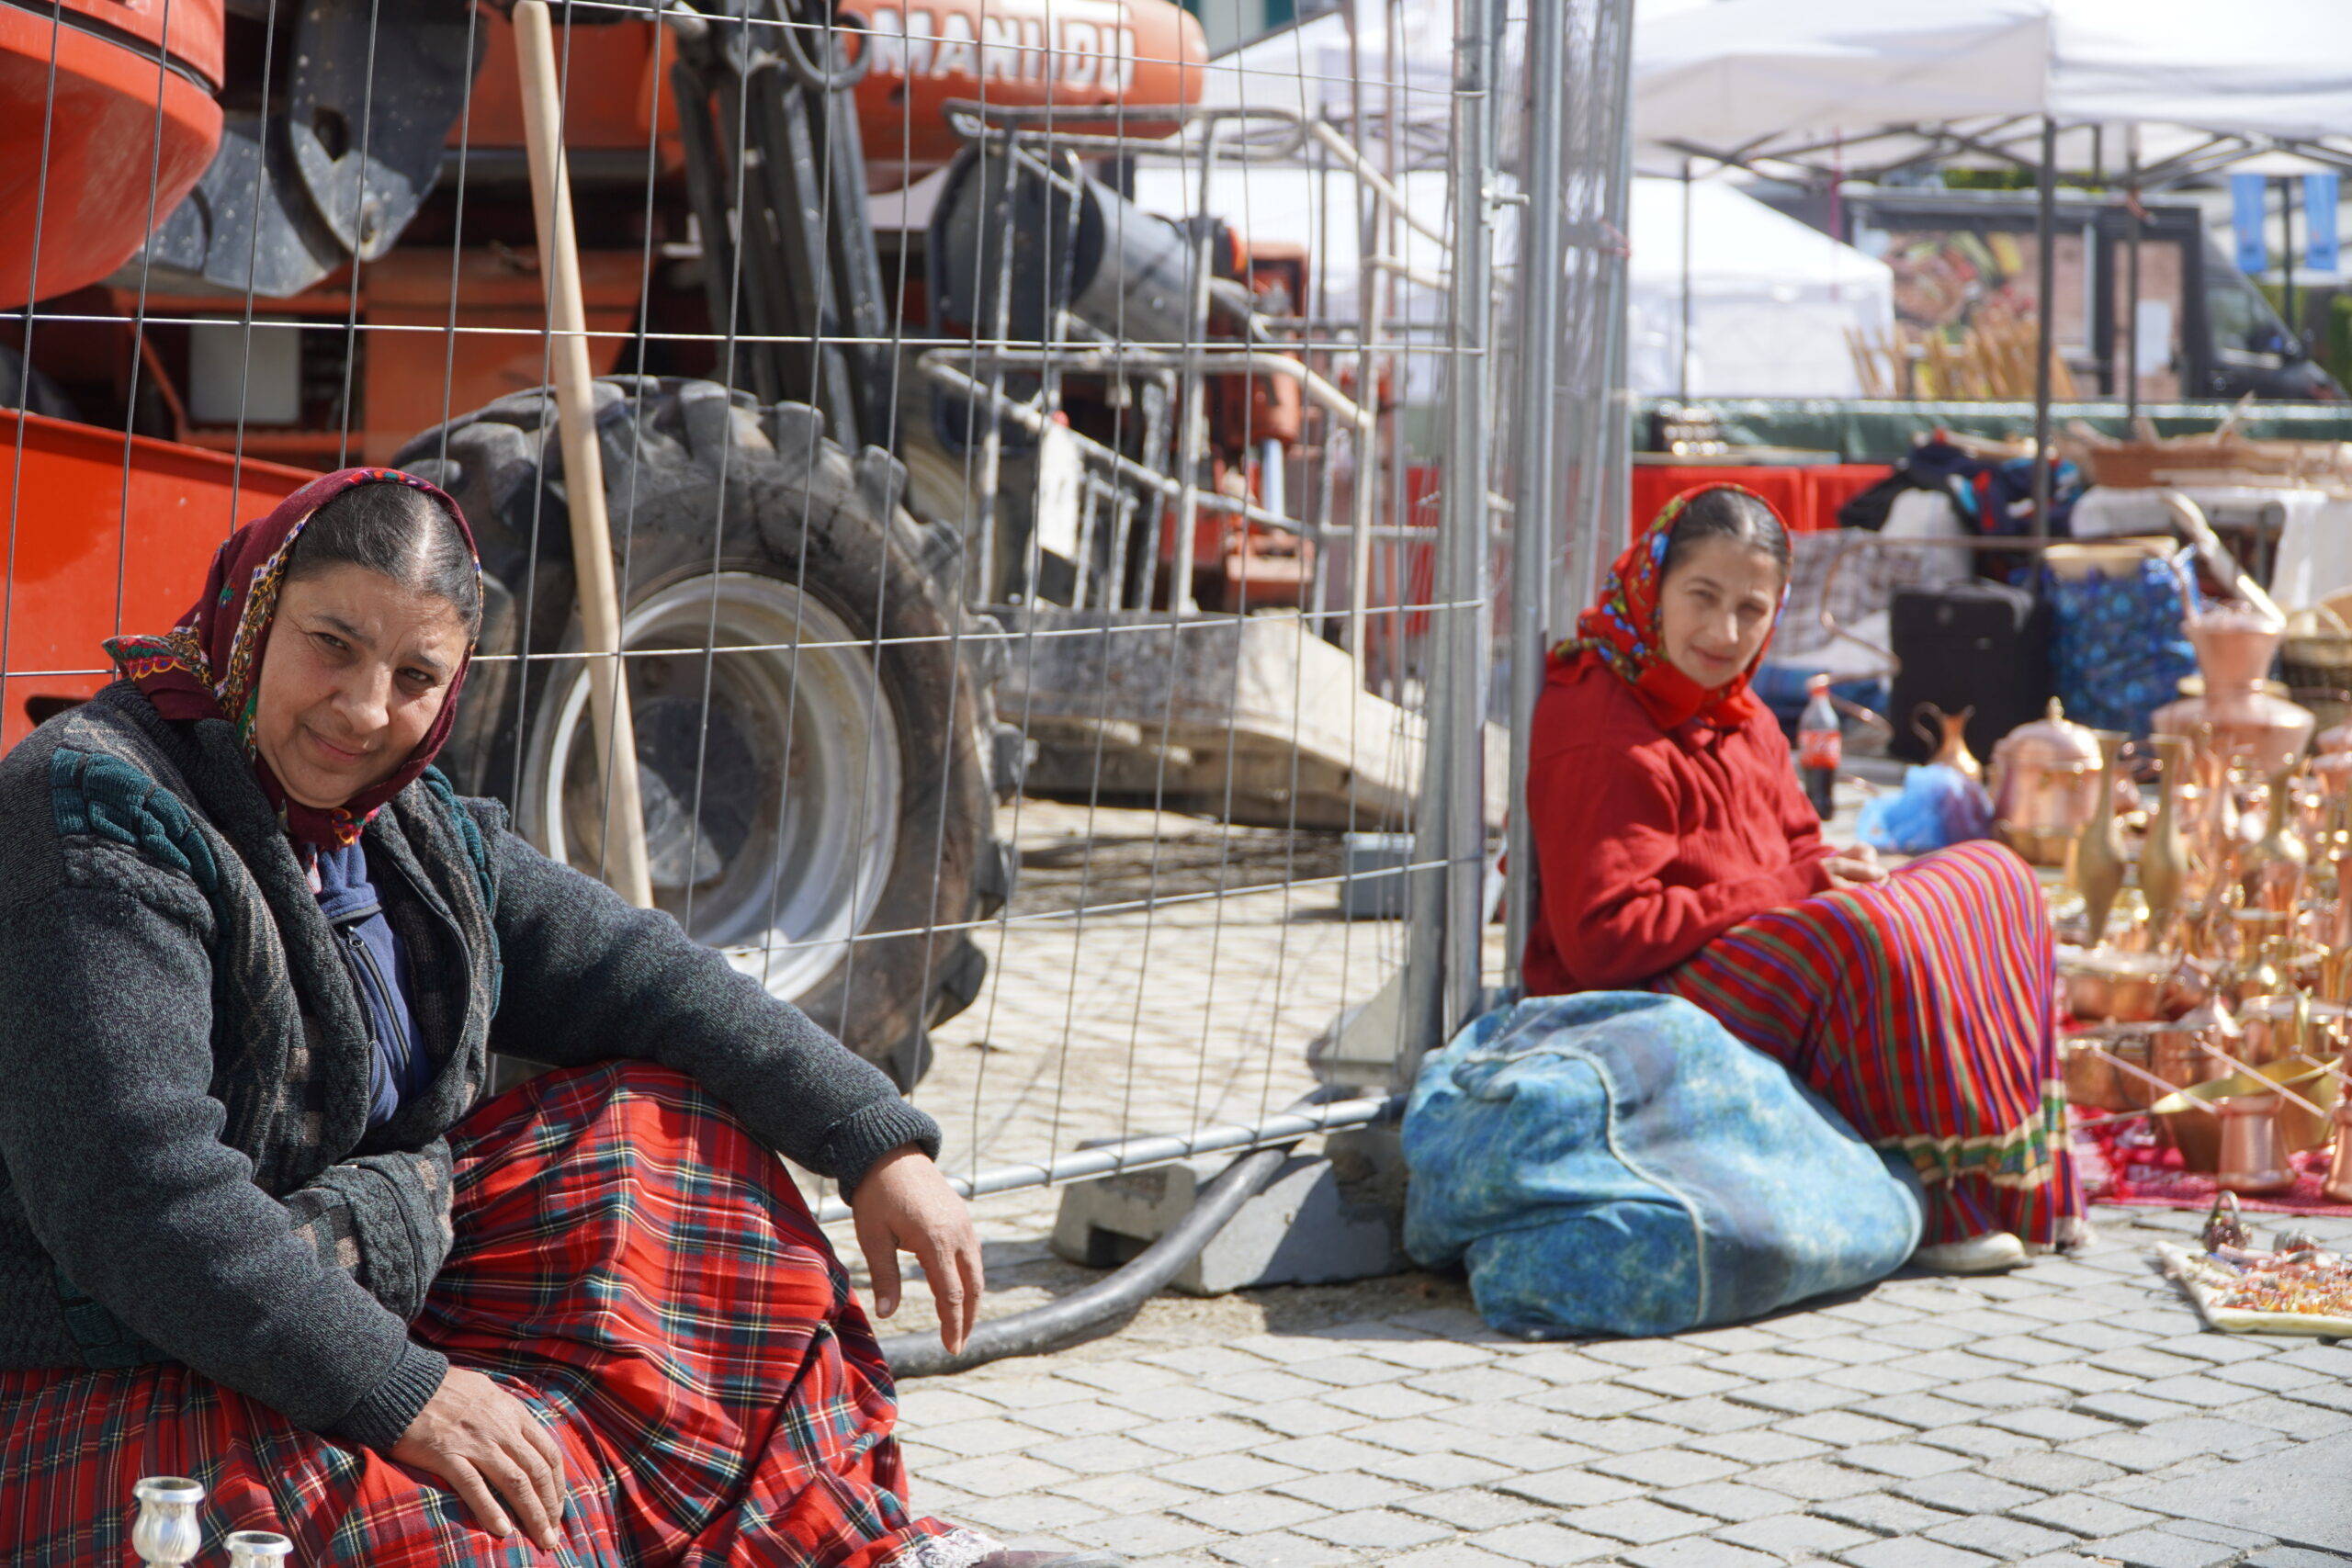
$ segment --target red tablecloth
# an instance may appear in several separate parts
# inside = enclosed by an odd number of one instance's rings
[[[1805,532],[1836,528],[1838,508],[1849,498],[1883,479],[1892,471],[1888,465],[1857,464],[1745,467],[1713,464],[1675,465],[1639,463],[1632,470],[1630,528],[1636,530],[1647,525],[1673,496],[1693,487],[1713,483],[1734,483],[1754,491],[1767,500],[1792,531]]]

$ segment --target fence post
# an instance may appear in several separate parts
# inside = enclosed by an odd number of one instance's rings
[[[1409,1087],[1420,1056],[1466,1021],[1478,1007],[1483,930],[1484,814],[1482,626],[1490,506],[1488,496],[1487,344],[1492,287],[1488,213],[1493,0],[1456,0],[1455,79],[1449,181],[1453,209],[1446,383],[1448,405],[1442,516],[1434,571],[1430,666],[1424,705],[1424,759],[1416,822],[1413,879],[1406,961],[1406,1021],[1397,1069],[1400,1088]]]
[[[1562,136],[1566,0],[1532,5],[1527,17],[1524,232],[1519,286],[1524,301],[1520,342],[1511,542],[1510,735],[1505,982],[1516,984],[1532,913],[1535,851],[1521,797],[1528,769],[1532,714],[1541,690],[1551,621],[1549,596],[1560,497],[1557,449],[1562,288],[1564,284]]]

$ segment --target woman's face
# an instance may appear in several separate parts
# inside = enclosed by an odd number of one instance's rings
[[[291,799],[315,808],[337,808],[363,790],[390,777],[417,747],[438,716],[467,650],[467,629],[456,608],[444,599],[409,591],[387,576],[346,562],[284,584],[261,663],[254,731],[255,747]]]
[[[1737,677],[1756,659],[1770,631],[1784,585],[1783,572],[1770,554],[1734,539],[1716,537],[1699,543],[1669,571],[1661,588],[1658,631],[1667,660],[1702,687],[1719,688]]]

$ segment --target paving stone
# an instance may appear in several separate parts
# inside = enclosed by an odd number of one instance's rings
[[[1352,1471],[1307,1475],[1295,1480],[1275,1483],[1271,1489],[1334,1511],[1351,1511],[1385,1506],[1415,1495],[1415,1489],[1389,1479]]]
[[[2136,1392],[2124,1391],[2086,1395],[2075,1401],[2073,1407],[2076,1411],[2132,1426],[2143,1426],[2188,1414],[2187,1407],[2174,1403],[2151,1399]]]
[[[1541,1506],[1487,1488],[1461,1488],[1396,1499],[1391,1506],[1438,1519],[1464,1530],[1483,1530],[1496,1529],[1539,1517],[1545,1511]]]
[[[1984,1417],[1982,1424],[2052,1443],[2065,1443],[2124,1430],[2118,1423],[2076,1410],[2034,1408],[2006,1412]]]
[[[2207,1375],[2213,1380],[2274,1392],[2304,1387],[2333,1381],[2325,1374],[2274,1359],[2243,1361],[2214,1368]]]
[[[910,1471],[970,1495],[985,1496],[1012,1495],[1069,1480],[1071,1468],[1058,1466],[1033,1453],[1001,1455],[945,1465],[910,1466]],[[1150,1452],[1136,1446],[1139,1453]]]
[[[1884,1478],[1820,1460],[1804,1460],[1755,1469],[1745,1479],[1750,1483],[1811,1501],[1846,1497],[1886,1488]]]
[[[1123,1393],[1156,1387],[1172,1387],[1188,1381],[1184,1375],[1166,1366],[1155,1366],[1136,1359],[1055,1365],[1054,1375],[1070,1382],[1084,1384],[1103,1393]]]
[[[1246,1415],[1245,1401],[1200,1388],[1172,1387],[1117,1394],[1106,1394],[1102,1402],[1112,1406],[1143,1414],[1159,1421],[1184,1420],[1240,1411]]]
[[[1516,1560],[1498,1555],[1461,1542],[1448,1542],[1417,1549],[1385,1560],[1394,1568],[1517,1568]]]
[[[1159,1467],[1154,1473],[1162,1479],[1219,1495],[1239,1493],[1301,1478],[1302,1472],[1297,1469],[1246,1454],[1229,1453],[1194,1459]],[[1271,1525],[1260,1528],[1271,1529],[1282,1527]]]
[[[1123,1515],[1140,1514],[1168,1509],[1199,1498],[1195,1492],[1141,1474],[1114,1474],[1066,1481],[1048,1488],[1057,1494],[1072,1497],[1110,1513]]]
[[[1529,1523],[1489,1531],[1471,1538],[1471,1544],[1514,1561],[1536,1564],[1540,1568],[1586,1562],[1621,1551],[1621,1541],[1592,1536],[1548,1523]]]
[[[1293,1362],[1284,1369],[1287,1374],[1334,1387],[1356,1387],[1401,1380],[1409,1375],[1408,1370],[1393,1363],[1353,1355],[1333,1355]]]
[[[1421,1337],[1401,1338],[1371,1338],[1357,1342],[1360,1354],[1424,1371],[1446,1371],[1484,1364],[1494,1359],[1489,1348]],[[1516,1359],[1511,1363],[1513,1371],[1527,1371],[1522,1360]]]
[[[1318,1568],[1354,1561],[1354,1554],[1342,1548],[1284,1532],[1272,1532],[1208,1543],[1207,1551],[1243,1568]]]
[[[2162,1379],[2142,1384],[2138,1392],[2146,1397],[2165,1400],[2204,1410],[2219,1410],[2247,1400],[2250,1392],[2245,1386],[2201,1374]]]
[[[2268,1547],[2276,1543],[2269,1535],[2193,1519],[2170,1519],[2156,1528],[2162,1530],[2196,1540],[2211,1541],[2232,1546],[2240,1551]]]
[[[1322,1436],[1357,1427],[1363,1419],[1357,1413],[1338,1408],[1321,1401],[1319,1387],[1316,1398],[1283,1399],[1272,1404],[1253,1406],[1250,1416],[1257,1424],[1289,1436],[1300,1438]]]
[[[2116,1430],[2097,1437],[2065,1444],[2062,1451],[2098,1460],[2132,1472],[2156,1472],[2196,1456],[2195,1450],[2172,1441],[2136,1431]]]
[[[1729,1522],[1739,1522],[1797,1510],[1799,1502],[1782,1494],[1733,1481],[1721,1481],[1672,1488],[1655,1494],[1654,1501]]]
[[[1694,1398],[1652,1406],[1644,1412],[1645,1418],[1660,1421],[1692,1431],[1713,1434],[1748,1429],[1770,1425],[1778,1418],[1778,1413],[1715,1398]]]
[[[1809,1416],[1776,1424],[1775,1431],[1781,1435],[1801,1438],[1842,1448],[1863,1444],[1883,1443],[1904,1440],[1911,1436],[1910,1428],[1903,1425],[1847,1411],[1838,1411]]]
[[[2043,1451],[2045,1444],[2032,1438],[1989,1425],[1972,1425],[1934,1428],[1917,1434],[1917,1442],[1983,1460],[2004,1458],[2021,1453]]]
[[[1643,1500],[1632,1500],[1569,1512],[1559,1521],[1572,1530],[1641,1545],[1700,1532],[1718,1522],[1711,1518]]]
[[[2042,1383],[2080,1394],[2123,1392],[2136,1388],[2139,1382],[2128,1375],[2108,1371],[2081,1362],[2065,1362],[2020,1368],[2017,1375],[2024,1381]]]
[[[1804,1342],[1804,1352],[1806,1356],[1846,1365],[1873,1364],[1896,1359],[1906,1353],[1902,1348],[1867,1339],[1857,1334],[1842,1334],[1836,1337]]]
[[[2075,1539],[2064,1533],[2011,1517],[1984,1514],[1954,1520],[1922,1531],[1924,1538],[1946,1546],[1981,1552],[2001,1561],[2013,1561],[2061,1550],[2073,1545]]]
[[[1942,1387],[1945,1381],[1919,1374],[1900,1360],[1883,1363],[1838,1367],[1815,1380],[1826,1386],[1844,1389],[1872,1397],[1917,1393]]]
[[[1241,1450],[1262,1443],[1266,1433],[1253,1426],[1223,1416],[1151,1424],[1131,1432],[1132,1440],[1163,1450],[1170,1454],[1194,1456]]]
[[[1516,1398],[1542,1391],[1548,1386],[1543,1381],[1493,1365],[1488,1365],[1426,1374],[1412,1378],[1408,1386],[1445,1399],[1476,1404]]]
[[[2094,1354],[2122,1349],[2149,1342],[2146,1336],[2118,1329],[2111,1325],[2098,1322],[2062,1322],[2035,1331],[2035,1337]]]
[[[1993,1336],[1975,1342],[1969,1347],[1973,1353],[2024,1366],[2041,1367],[2082,1359],[2084,1352],[2078,1348],[2053,1342],[2032,1332],[2039,1325],[2029,1325],[2026,1331]]]
[[[1404,1456],[1367,1467],[1368,1473],[1419,1486],[1442,1489],[1487,1483],[1517,1473],[1510,1466],[1491,1460],[1461,1453],[1451,1452],[1433,1455]]]
[[[1976,1419],[1984,1413],[1975,1407],[1924,1393],[1900,1395],[1871,1401],[1855,1407],[1860,1413],[1920,1429],[1962,1424]]]
[[[1330,1391],[1324,1396],[1331,1405],[1379,1420],[1399,1420],[1430,1415],[1453,1407],[1455,1403],[1402,1384],[1387,1383]]]
[[[1923,1505],[1965,1514],[2002,1512],[2041,1500],[2042,1494],[1973,1472],[1956,1472],[1904,1483],[1891,1489],[1898,1495]]]
[[[2065,1405],[2076,1397],[2075,1391],[2037,1377],[2032,1370],[2022,1370],[2016,1375],[1996,1377],[1945,1385],[1937,1391],[1939,1398],[1986,1410],[2005,1410],[2028,1407]]]
[[[2135,1568],[2213,1568],[2236,1561],[2243,1549],[2147,1529],[2094,1541],[2083,1550]]]
[[[1818,1356],[1810,1344],[1802,1354],[1782,1350],[1756,1349],[1719,1357],[1707,1364],[1708,1370],[1756,1382],[1776,1382],[1792,1378],[1816,1377],[1841,1367],[1859,1363]]]
[[[1253,1450],[1258,1457],[1308,1472],[1328,1474],[1381,1462],[1391,1457],[1391,1451],[1345,1438],[1322,1436],[1263,1444]]]
[[[1006,1497],[980,1498],[967,1501],[954,1510],[957,1517],[1001,1533],[1028,1534],[1057,1529],[1069,1525],[1089,1523],[1105,1517],[1103,1510],[1077,1499],[1050,1494],[1030,1493]]]
[[[967,1420],[1001,1416],[1004,1410],[993,1402],[959,1391],[943,1387],[917,1388],[901,1395],[899,1401],[899,1430],[904,1436],[918,1437],[929,1427]]]
[[[1149,1421],[1149,1416],[1092,1399],[1072,1401],[1022,1412],[1023,1423],[1060,1437],[1080,1437],[1128,1431]]]
[[[1596,1461],[1590,1469],[1648,1486],[1660,1488],[1690,1485],[1720,1480],[1738,1474],[1744,1467],[1721,1457],[1681,1449],[1661,1449]]]
[[[1618,1561],[1635,1568],[1779,1568],[1781,1559],[1717,1540],[1685,1538],[1623,1552]]]
[[[1073,1400],[1091,1400],[1099,1397],[1102,1390],[1054,1376],[977,1378],[959,1382],[957,1389],[998,1405],[1019,1413]]]
[[[1866,1396],[1861,1391],[1845,1388],[1818,1380],[1793,1380],[1754,1384],[1739,1390],[1732,1397],[1737,1402],[1768,1411],[1804,1415],[1860,1404]]]
[[[1714,1454],[1748,1465],[1760,1465],[1817,1456],[1833,1451],[1829,1445],[1785,1431],[1760,1429],[1707,1436],[1690,1439],[1680,1446],[1699,1451]]]
[[[1944,1545],[1917,1537],[1881,1540],[1842,1554],[1839,1560],[1854,1568],[1974,1568],[1998,1561],[1981,1553]]]
[[[2296,1343],[2293,1339],[2259,1335],[2228,1335],[2201,1330],[2198,1333],[2151,1342],[2149,1348],[2216,1365],[2228,1365],[2275,1359]]]
[[[2271,1396],[2234,1405],[2223,1413],[2230,1421],[2263,1427],[2305,1441],[2332,1436],[2352,1428],[2352,1415],[2294,1398]]]
[[[1492,1447],[1498,1441],[1495,1433],[1473,1433],[1455,1424],[1418,1417],[1392,1420],[1379,1420],[1346,1429],[1345,1435],[1352,1440],[1369,1443],[1402,1453],[1425,1454]],[[1549,1439],[1512,1439],[1514,1450],[1521,1440],[1545,1441]]]
[[[2346,1568],[2352,1563],[2352,1559],[2312,1549],[2290,1547],[2281,1547],[2258,1553],[2245,1560],[2242,1568]]]
[[[2278,1434],[2267,1428],[2209,1416],[2195,1416],[2153,1423],[2142,1429],[2145,1435],[2171,1442],[2194,1453],[2236,1457],[2273,1443]]]
[[[1295,1527],[1295,1533],[1349,1547],[1390,1551],[1445,1540],[1453,1534],[1448,1528],[1435,1520],[1391,1509],[1374,1508],[1329,1515]]]
[[[2201,1370],[2203,1362],[2163,1352],[2146,1346],[2095,1354],[2090,1359],[2091,1364],[2148,1381],[2188,1374]]]
[[[2336,1379],[2352,1379],[2352,1350],[2314,1344],[2280,1354],[2276,1359],[2282,1364],[2298,1367]]]
[[[1296,1498],[1263,1492],[1251,1492],[1202,1499],[1172,1509],[1177,1516],[1222,1530],[1238,1534],[1254,1534],[1284,1529],[1323,1516],[1328,1510]]]
[[[1161,1367],[1194,1380],[1205,1380],[1230,1373],[1261,1371],[1262,1359],[1223,1346],[1208,1345],[1184,1347],[1136,1358],[1143,1364]]]
[[[2123,1534],[2158,1523],[2160,1516],[2099,1497],[2086,1495],[2048,1496],[2012,1509],[2014,1516],[2090,1538]]]
[[[1713,1532],[1716,1538],[1786,1558],[1837,1553],[1862,1545],[1875,1539],[1871,1532],[1810,1514],[1790,1514],[1761,1518],[1727,1527]]]
[[[1543,1393],[1531,1396],[1521,1403],[1534,1408],[1555,1411],[1588,1419],[1610,1418],[1646,1411],[1668,1402],[1667,1396],[1613,1382],[1547,1388]],[[1492,1406],[1471,1405],[1447,1417],[1467,1421]]]
[[[1809,1512],[1880,1535],[1893,1536],[1917,1533],[1954,1518],[1954,1515],[1883,1493],[1872,1493],[1844,1499],[1826,1501],[1813,1505]]]
[[[2081,1454],[2044,1450],[2009,1456],[1983,1465],[1980,1472],[1995,1479],[2051,1493],[2079,1491],[2128,1474],[2118,1466]]]
[[[1748,1380],[1726,1375],[1708,1366],[1685,1365],[1657,1368],[1623,1373],[1611,1381],[1620,1386],[1635,1388],[1677,1400],[1718,1396],[1749,1386]]]
[[[1130,1557],[1174,1551],[1216,1540],[1216,1534],[1205,1527],[1163,1515],[1148,1514],[1105,1519],[1068,1528],[1058,1532],[1081,1544],[1109,1549]]]
[[[2338,1411],[2352,1411],[2352,1389],[2335,1383],[2323,1383],[2288,1391],[2284,1396],[2296,1401]]]
[[[1876,1473],[1907,1480],[1969,1468],[1969,1461],[1963,1456],[1917,1443],[1860,1444],[1843,1450],[1838,1462]]]
[[[1561,1348],[1549,1347],[1515,1359],[1510,1364],[1512,1371],[1554,1383],[1566,1384],[1604,1380],[1617,1375],[1624,1370],[1622,1364],[1600,1359]]]
[[[1495,1490],[1555,1507],[1574,1508],[1595,1506],[1639,1496],[1642,1487],[1616,1477],[1598,1474],[1578,1466],[1497,1482]]]
[[[1706,1352],[1672,1338],[1648,1338],[1601,1342],[1585,1348],[1583,1353],[1593,1359],[1628,1369],[1645,1369],[1688,1364],[1707,1359]]]
[[[964,1458],[975,1458],[1027,1449],[1034,1444],[1047,1441],[1052,1435],[998,1416],[982,1418],[944,1423],[909,1435],[913,1441]]]
[[[1690,1435],[1678,1428],[1637,1417],[1622,1417],[1582,1424],[1575,1431],[1576,1439],[1611,1453],[1623,1454],[1668,1446],[1683,1441]]]

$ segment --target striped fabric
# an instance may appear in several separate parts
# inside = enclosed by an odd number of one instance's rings
[[[1708,1010],[1743,1040],[1783,1062],[1879,1146],[1905,1152],[1928,1190],[1926,1243],[1950,1242],[2000,1229],[2041,1245],[2071,1239],[2085,1204],[2066,1144],[2064,1107],[2054,1052],[2052,939],[2041,889],[2025,863],[1999,845],[1974,841],[1922,857],[1877,885],[1816,896],[1746,919],[1652,985]]]
[[[907,1511],[888,1371],[841,1267],[775,1158],[681,1074],[639,1062],[546,1075],[481,1107],[454,1134],[457,1244],[413,1331],[460,1364],[488,1372],[548,1422],[563,1450],[568,1493],[562,1551],[548,1557],[517,1534],[497,1541],[438,1481],[293,1427],[273,1411],[175,1364],[96,1371],[0,1371],[0,1555],[17,1568],[128,1562],[132,1483],[150,1474],[193,1475],[208,1488],[203,1527],[209,1550],[233,1529],[284,1530],[302,1568],[410,1568],[525,1563],[652,1568],[966,1568],[994,1543]]]

